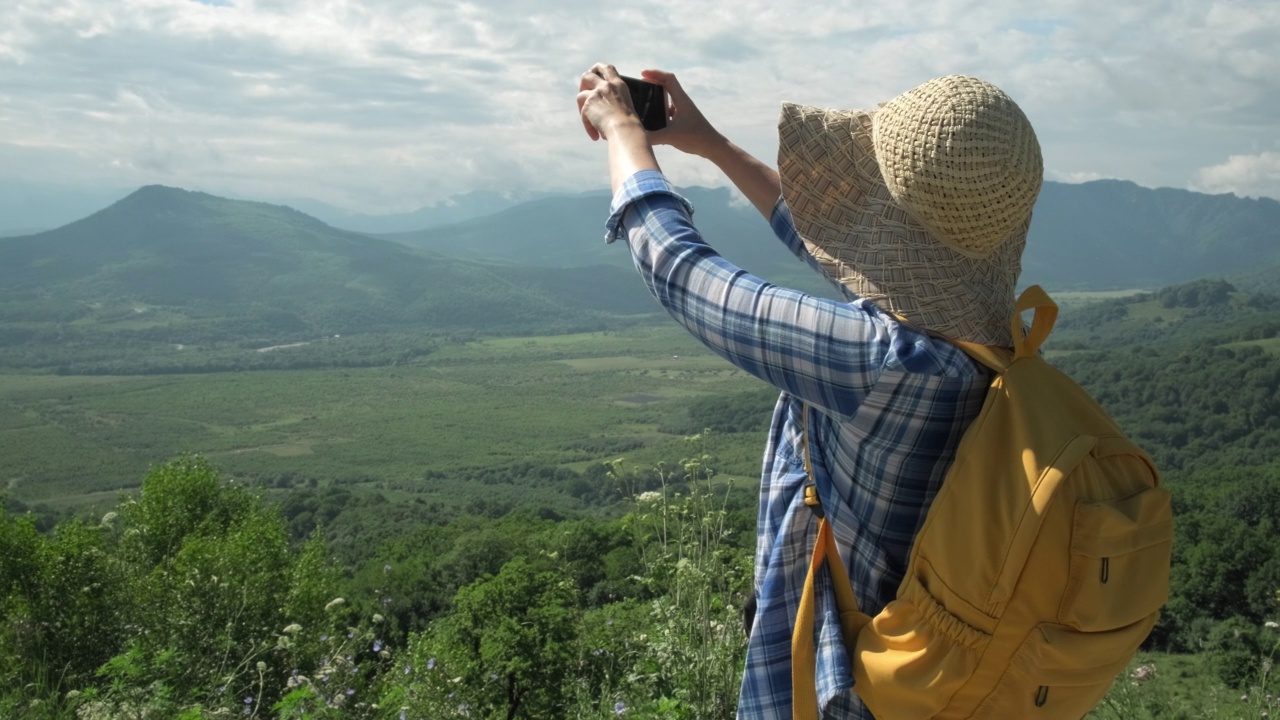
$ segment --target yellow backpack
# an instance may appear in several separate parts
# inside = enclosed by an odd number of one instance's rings
[[[1169,493],[1160,488],[1154,464],[1080,387],[1037,355],[1056,318],[1058,306],[1036,285],[1020,296],[1013,319],[1014,351],[956,342],[974,359],[997,371],[981,412],[961,440],[955,459],[913,545],[907,571],[894,600],[873,618],[859,611],[829,525],[822,519],[793,637],[793,718],[813,720],[817,717],[814,677],[814,576],[828,558],[840,611],[842,633],[854,667],[856,692],[878,720],[941,718],[1081,718],[1100,700],[1150,632],[1167,597],[1173,525]],[[1036,309],[1030,332],[1023,338],[1021,312]],[[809,491],[805,500],[816,505],[816,494]]]

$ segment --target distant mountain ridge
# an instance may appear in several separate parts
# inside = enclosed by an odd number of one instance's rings
[[[1280,265],[1280,202],[1267,198],[1255,199],[1224,195],[1211,195],[1173,188],[1148,189],[1127,181],[1101,180],[1080,184],[1046,183],[1035,208],[1024,264],[1024,280],[1058,287],[1103,288],[1134,287],[1155,288],[1209,276],[1226,276]]]
[[[0,239],[0,307],[10,319],[68,318],[88,322],[107,308],[134,306],[140,315],[152,308],[191,319],[235,321],[258,332],[347,333],[401,327],[489,330],[539,325],[546,317],[588,317],[598,312],[534,283],[523,284],[504,269],[476,261],[443,256],[361,234],[336,229],[289,207],[235,200],[161,186],[147,186],[94,215],[54,230],[28,236]],[[629,297],[646,303],[639,289]],[[631,310],[651,313],[647,303]]]
[[[1052,289],[1157,288],[1211,275],[1225,276],[1280,265],[1280,202],[1165,188],[1152,190],[1126,181],[1102,180],[1081,184],[1046,182],[1036,205],[1023,263],[1023,284],[1041,283]],[[384,236],[417,247],[453,255],[558,267],[603,263],[630,266],[630,256],[602,244],[603,224],[609,208],[607,193],[570,197],[549,197],[452,225]],[[823,293],[822,283],[783,249],[755,209],[734,201],[728,189],[692,188],[680,190],[695,206],[694,220],[708,241],[730,260],[767,280]]]

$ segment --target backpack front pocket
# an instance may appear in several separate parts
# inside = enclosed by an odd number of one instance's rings
[[[1070,571],[1058,614],[1058,622],[1084,632],[1100,632],[1131,625],[1156,612],[1167,599],[1173,528],[1170,494],[1161,488],[1153,488],[1127,498],[1111,501],[1078,503],[1075,510],[1070,551]]]
[[[1044,624],[1037,626],[1014,654],[1008,668],[991,694],[987,696],[970,717],[974,720],[1003,720],[1007,718],[1080,718],[1096,705],[1106,693],[1115,677],[1128,663],[1135,649],[1151,630],[1155,621],[1155,614],[1130,626],[1108,632],[1084,633],[1060,625]]]

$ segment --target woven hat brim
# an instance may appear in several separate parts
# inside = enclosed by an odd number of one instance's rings
[[[895,201],[884,181],[873,148],[873,111],[820,109],[785,102],[780,116],[778,165],[784,199],[791,211],[797,232],[830,278],[863,297],[919,326],[954,339],[1011,347],[1009,324],[1014,304],[1014,294],[1029,221],[985,258],[974,258],[957,251],[935,237]]]

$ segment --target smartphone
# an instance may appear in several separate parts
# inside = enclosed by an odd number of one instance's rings
[[[662,85],[630,77],[622,76],[628,87],[633,105],[642,122],[643,127],[649,131],[665,128],[667,123],[667,105],[665,89]]]

